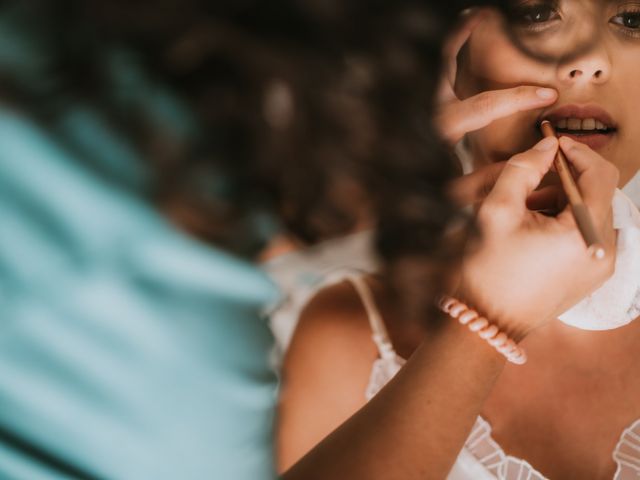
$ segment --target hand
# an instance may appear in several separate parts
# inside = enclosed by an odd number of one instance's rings
[[[456,297],[495,322],[519,341],[533,329],[557,317],[599,286],[613,273],[615,257],[615,234],[612,224],[611,204],[618,179],[618,170],[590,148],[563,136],[559,144],[577,174],[576,182],[605,244],[606,254],[604,259],[598,260],[592,258],[578,230],[569,206],[553,218],[527,209],[527,200],[551,166],[558,147],[558,139],[547,137],[530,150],[511,158],[503,168],[493,188],[478,209],[477,219],[480,236],[463,260]]]
[[[441,82],[437,100],[438,108],[435,124],[442,136],[450,145],[454,145],[460,141],[465,134],[480,129],[501,118],[509,116],[518,112],[545,107],[554,103],[557,98],[557,93],[554,89],[544,88],[537,86],[521,86],[500,90],[483,92],[464,100],[459,99],[454,88],[457,72],[457,58],[460,51],[477,25],[482,21],[482,12],[478,11],[467,16],[458,30],[454,33],[446,44],[444,53],[446,65],[445,73]]]
[[[449,184],[448,193],[451,199],[460,207],[475,206],[481,203],[490,193],[501,174],[507,162],[496,162],[481,166],[470,173],[457,178]]]
[[[449,186],[449,194],[453,201],[461,207],[472,206],[478,206],[487,196],[491,191],[507,162],[503,161],[480,166],[470,173],[455,179]],[[556,215],[566,207],[567,199],[559,179],[554,177],[555,183],[550,183],[544,187],[540,187],[530,194],[527,199],[527,209],[535,211]]]

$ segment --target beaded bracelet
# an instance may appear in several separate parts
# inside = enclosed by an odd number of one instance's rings
[[[467,325],[470,330],[478,334],[481,338],[485,340],[500,353],[505,356],[507,360],[515,364],[522,365],[528,360],[525,351],[512,339],[496,325],[490,322],[476,311],[454,298],[444,295],[438,303],[440,309],[454,319],[458,320],[460,324]]]

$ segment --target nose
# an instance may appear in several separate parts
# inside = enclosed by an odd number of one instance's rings
[[[611,73],[611,62],[606,49],[595,47],[595,48],[572,60],[558,66],[558,73],[559,79],[562,83],[570,85],[577,84],[600,84],[605,83],[609,80]]]

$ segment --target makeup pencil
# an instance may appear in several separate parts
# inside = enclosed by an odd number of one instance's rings
[[[554,165],[560,178],[563,188],[566,194],[578,227],[592,256],[598,259],[604,258],[605,252],[602,242],[594,226],[593,220],[571,173],[565,156],[561,149],[559,149],[554,160]],[[540,127],[544,137],[556,136],[555,130],[550,121],[546,120],[541,123]]]

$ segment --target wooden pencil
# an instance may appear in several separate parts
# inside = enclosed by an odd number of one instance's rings
[[[600,259],[604,258],[605,252],[601,239],[595,227],[590,213],[584,201],[570,170],[565,156],[561,149],[559,149],[554,160],[554,165],[559,176],[580,232],[593,257]],[[546,120],[541,123],[540,127],[542,132],[545,137],[556,136],[556,132],[550,121]]]

